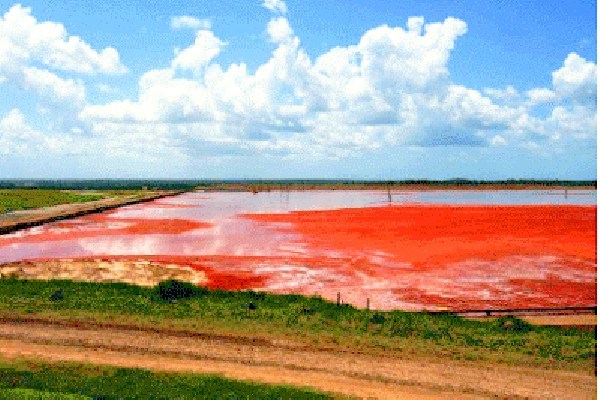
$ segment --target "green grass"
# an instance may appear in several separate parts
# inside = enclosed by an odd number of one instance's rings
[[[452,316],[402,312],[377,312],[357,309],[350,306],[339,306],[316,297],[306,297],[298,295],[275,295],[253,292],[209,291],[201,287],[194,297],[170,302],[161,300],[156,290],[123,284],[79,283],[68,281],[25,281],[4,278],[0,282],[0,315],[34,315],[59,319],[81,319],[195,331],[206,331],[270,337],[285,337],[310,344],[378,353],[397,353],[406,356],[444,356],[456,359],[475,360],[593,372],[596,358],[596,333],[550,327],[533,327],[526,324],[516,324],[520,329],[508,329],[502,322],[474,321]],[[58,290],[62,291],[62,300],[55,300],[60,297],[51,295]]]
[[[276,386],[231,380],[209,375],[162,373],[138,369],[129,369],[69,363],[56,364],[33,361],[4,361],[0,359],[0,398],[13,399],[42,399],[46,400],[63,399],[75,400],[90,399],[202,399],[330,399],[330,396],[312,391],[284,386]]]
[[[81,192],[71,192],[59,190],[20,189],[9,189],[7,190],[0,190],[0,213],[11,211],[44,207],[72,203],[92,201],[104,198],[107,195],[96,192],[88,194]]]
[[[122,197],[146,195],[149,191],[139,190],[111,190],[93,191],[71,190],[39,189],[0,189],[0,213],[12,211],[31,209],[58,205],[94,201],[106,198]]]
[[[53,392],[41,390],[15,388],[13,389],[0,387],[0,399],[21,400],[86,400],[90,399],[90,396],[86,396],[66,393]]]

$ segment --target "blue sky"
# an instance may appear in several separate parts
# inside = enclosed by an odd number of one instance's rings
[[[336,178],[381,179],[466,177],[480,179],[528,178],[594,179],[596,175],[596,3],[588,0],[556,1],[298,1],[262,0],[243,2],[209,1],[111,1],[85,3],[70,1],[0,2],[0,177],[72,178],[76,177],[271,178]]]

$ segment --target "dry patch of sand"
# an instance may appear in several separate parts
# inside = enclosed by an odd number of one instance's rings
[[[60,279],[66,279],[78,281],[105,282],[120,282],[150,287],[156,285],[162,281],[170,279],[176,279],[202,285],[207,283],[207,278],[204,272],[195,270],[189,267],[175,264],[166,264],[143,260],[106,260],[98,259],[84,260],[62,259],[61,260],[39,261],[27,261],[4,264],[0,265],[0,276],[13,277],[24,279],[37,279],[41,280]]]
[[[597,315],[585,314],[587,315],[551,315],[545,316],[541,315],[533,316],[526,316],[520,318],[534,325],[570,326],[597,326]]]

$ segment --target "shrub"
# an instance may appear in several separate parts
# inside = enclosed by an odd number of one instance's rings
[[[506,316],[498,319],[497,326],[500,331],[511,332],[528,332],[533,328],[530,324],[516,317],[512,316]]]
[[[375,324],[379,324],[379,325],[384,323],[386,319],[384,315],[379,313],[376,313],[372,315],[370,319],[371,323]]]
[[[250,298],[256,300],[265,300],[265,293],[261,292],[249,291],[247,292]]]
[[[199,288],[189,282],[185,282],[173,279],[171,279],[159,283],[155,289],[155,293],[159,299],[170,302],[193,297],[201,294],[203,292]]]
[[[58,290],[53,291],[51,295],[50,296],[50,301],[54,302],[61,301],[64,299],[65,295],[62,289],[58,289]]]

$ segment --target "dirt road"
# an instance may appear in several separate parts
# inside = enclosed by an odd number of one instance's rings
[[[227,377],[276,384],[288,384],[365,398],[384,399],[475,399],[485,398],[596,399],[596,376],[579,373],[446,360],[435,358],[428,359],[400,358],[396,356],[378,356],[311,347],[291,341],[277,341],[263,338],[220,335],[205,333],[184,333],[165,330],[140,330],[117,326],[79,325],[61,324],[38,320],[0,320],[0,358],[36,358],[51,361],[62,360],[167,371],[221,374]]]
[[[149,191],[145,193],[139,194],[105,198],[100,200],[78,203],[61,204],[53,206],[23,210],[0,214],[0,234],[5,234],[59,220],[97,213],[124,206],[136,204],[182,193],[181,191]]]

